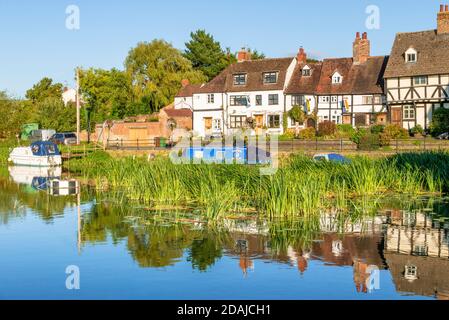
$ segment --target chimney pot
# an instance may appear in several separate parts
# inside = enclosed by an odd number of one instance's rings
[[[360,39],[360,32],[357,32],[356,35],[356,39]]]
[[[449,34],[449,4],[443,5],[444,4],[440,5],[440,11],[437,16],[437,32],[439,35],[444,34]]]
[[[238,62],[242,62],[251,60],[251,53],[245,48],[243,48],[238,52],[237,57]]]
[[[298,64],[299,63],[306,63],[307,61],[307,55],[303,47],[300,47],[297,57]]]
[[[187,79],[183,79],[181,82],[181,84],[183,88],[189,85],[190,83],[191,82]]]
[[[365,41],[368,37],[367,36],[367,32],[364,32],[363,35],[362,39],[363,38]]]

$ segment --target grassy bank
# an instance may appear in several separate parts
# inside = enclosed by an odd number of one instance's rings
[[[267,217],[285,217],[306,216],[325,206],[331,198],[342,206],[351,199],[363,196],[380,196],[392,193],[404,193],[414,195],[425,193],[441,193],[449,190],[449,153],[432,153],[404,154],[382,159],[354,158],[351,164],[345,165],[326,163],[316,163],[303,156],[293,156],[283,161],[282,166],[274,176],[260,176],[258,167],[231,165],[175,165],[165,158],[159,158],[150,162],[143,158],[113,158],[104,152],[97,152],[85,158],[67,162],[66,166],[70,171],[95,182],[97,188],[121,192],[128,199],[140,201],[151,207],[178,206],[197,208],[208,218],[212,219],[239,212],[254,210]]]

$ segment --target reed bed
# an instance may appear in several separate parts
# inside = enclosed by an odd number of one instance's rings
[[[435,152],[415,154],[405,154],[376,160],[360,157],[353,158],[350,164],[317,163],[303,156],[293,156],[284,161],[276,174],[272,176],[261,176],[258,166],[201,164],[197,165],[174,165],[166,157],[150,161],[143,158],[113,158],[101,151],[82,159],[68,161],[67,167],[84,178],[95,182],[98,188],[107,188],[121,191],[129,198],[154,207],[161,206],[182,206],[199,209],[204,216],[212,220],[224,217],[232,212],[255,210],[265,217],[304,217],[315,214],[317,210],[326,206],[329,199],[334,199],[340,208],[351,199],[369,196],[383,196],[394,193],[412,195],[447,192],[449,185],[449,153]]]

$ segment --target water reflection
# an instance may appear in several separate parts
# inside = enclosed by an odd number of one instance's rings
[[[296,269],[298,279],[310,277],[319,277],[317,265],[327,268],[331,274],[338,268],[352,268],[352,277],[345,280],[350,282],[356,292],[363,295],[368,293],[367,280],[372,266],[391,274],[395,290],[400,293],[444,299],[449,297],[449,223],[447,219],[449,206],[446,199],[416,199],[412,201],[391,197],[386,201],[366,200],[344,205],[344,210],[332,208],[307,219],[272,221],[268,222],[252,217],[241,219],[229,219],[218,225],[208,226],[199,218],[185,212],[154,212],[126,202],[117,195],[103,194],[87,189],[77,196],[55,197],[44,191],[29,190],[35,177],[42,176],[42,172],[24,172],[13,168],[11,172],[12,179],[0,179],[0,220],[3,225],[16,223],[13,218],[33,214],[48,222],[57,217],[63,217],[67,208],[77,208],[78,224],[72,228],[77,231],[77,243],[81,259],[88,249],[96,245],[125,245],[129,255],[143,269],[161,268],[165,269],[187,262],[196,271],[202,274],[213,273],[217,264],[224,259],[230,259],[245,280],[258,272],[259,265],[272,264]],[[89,208],[82,212],[80,205]],[[324,295],[327,288],[321,288]]]

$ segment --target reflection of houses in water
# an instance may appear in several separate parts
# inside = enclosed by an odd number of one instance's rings
[[[434,296],[441,299],[445,299],[449,298],[449,251],[448,226],[433,220],[431,214],[418,212],[398,211],[391,211],[389,215],[389,220],[390,224],[387,229],[385,236],[385,256],[398,291],[412,293],[425,296]]]
[[[345,230],[355,230],[342,234],[337,233],[333,230],[341,230],[342,223],[336,224],[334,217],[327,215],[322,217],[321,223],[325,223],[327,233],[320,235],[319,239],[305,246],[294,245],[295,239],[286,239],[288,246],[283,250],[274,250],[271,246],[269,232],[258,233],[254,232],[231,232],[230,235],[233,240],[233,245],[226,248],[227,255],[239,258],[239,266],[246,276],[249,269],[254,269],[254,260],[266,260],[296,266],[301,275],[306,274],[311,260],[319,260],[330,266],[341,266],[354,267],[354,283],[358,292],[368,292],[367,281],[370,275],[369,266],[375,266],[380,269],[386,268],[381,252],[383,237],[382,232],[383,218],[369,219],[355,224],[347,223],[343,224]],[[255,232],[257,228],[254,225],[247,230]]]
[[[355,222],[346,220],[342,221],[342,216],[338,214],[328,213],[322,213],[320,219],[320,227],[322,232],[354,233],[373,233],[382,231],[382,227],[385,222],[385,218],[380,216],[365,218]]]

